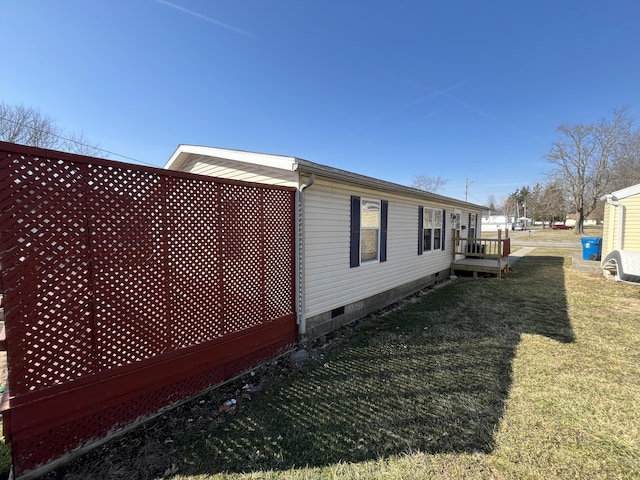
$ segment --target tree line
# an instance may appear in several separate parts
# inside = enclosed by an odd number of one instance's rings
[[[640,183],[640,130],[634,127],[634,120],[628,113],[628,108],[615,109],[610,116],[592,123],[563,124],[557,128],[558,138],[552,144],[550,149],[544,156],[551,166],[543,182],[539,182],[532,186],[523,186],[502,200],[505,213],[518,212],[518,205],[526,205],[526,217],[537,221],[548,222],[565,221],[567,213],[574,212],[576,216],[576,233],[583,233],[584,221],[592,214],[601,221],[603,217],[604,203],[603,197],[608,193]]]
[[[591,123],[563,124],[557,127],[557,137],[544,157],[551,165],[543,181],[530,185],[526,185],[499,199],[492,195],[487,199],[487,206],[494,211],[500,210],[509,217],[520,218],[524,217],[545,223],[565,221],[568,213],[576,213],[576,233],[583,233],[583,221],[592,214],[602,220],[604,207],[603,197],[608,193],[640,183],[640,131],[634,125],[634,121],[627,107],[616,109],[607,117]],[[446,182],[439,178],[431,180],[423,174],[415,177],[413,187],[434,192]]]

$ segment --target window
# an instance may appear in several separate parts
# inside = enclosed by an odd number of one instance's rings
[[[476,236],[477,214],[474,214],[470,213],[469,216],[469,231],[468,238],[476,238]]]
[[[444,250],[444,210],[435,208],[419,207],[419,229],[420,231],[419,238],[418,255],[426,251],[439,250]]]
[[[362,199],[352,195],[351,200],[351,238],[350,243],[351,247],[350,260],[351,267],[356,267],[364,263],[373,262],[385,262],[387,255],[387,228],[388,202],[383,200]]]
[[[378,201],[361,199],[361,225],[360,248],[360,259],[361,263],[378,260],[379,246],[380,220],[380,202]]]

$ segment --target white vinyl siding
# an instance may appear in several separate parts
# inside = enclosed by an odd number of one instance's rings
[[[305,310],[304,314],[308,317],[325,313],[448,269],[451,263],[451,230],[454,226],[449,217],[454,207],[446,199],[429,201],[420,195],[405,194],[392,189],[359,186],[340,180],[331,180],[318,174],[313,184],[302,193],[303,241],[303,285]],[[351,267],[350,245],[351,235],[351,196],[378,201],[387,208],[386,239],[386,261],[370,261],[362,263],[356,268]],[[180,167],[181,171],[229,179],[284,186],[298,187],[300,183],[299,172],[267,164],[254,164],[244,161],[192,154]],[[446,222],[442,233],[445,249],[432,251],[427,255],[417,255],[419,238],[418,209],[421,206],[447,211]],[[378,247],[378,256],[384,253]]]
[[[305,292],[306,316],[314,316],[369,297],[448,268],[451,260],[451,246],[446,244],[445,250],[439,250],[427,256],[416,257],[418,224],[417,213],[419,202],[401,196],[385,195],[378,191],[356,188],[341,184],[319,180],[304,192]],[[359,268],[350,268],[350,195],[388,200],[387,249],[387,262],[364,262]],[[439,209],[447,206],[434,206]],[[450,241],[445,235],[445,242]]]
[[[295,172],[258,165],[207,157],[192,157],[184,166],[181,171],[227,179],[275,185],[298,187],[298,177]]]

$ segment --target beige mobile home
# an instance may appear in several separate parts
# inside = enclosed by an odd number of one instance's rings
[[[640,282],[640,183],[621,190],[616,191],[604,197],[606,201],[604,213],[604,221],[602,255],[602,265],[606,276],[625,281]]]
[[[453,230],[462,237],[480,237],[481,206],[292,157],[181,144],[164,167],[169,169],[245,181],[295,187],[297,191],[297,266],[297,312],[300,336],[312,339],[331,331],[348,322],[391,304],[412,293],[450,275],[453,256],[451,239]]]

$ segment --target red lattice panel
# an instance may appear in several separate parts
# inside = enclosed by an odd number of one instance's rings
[[[222,304],[225,334],[236,332],[259,323],[262,319],[264,282],[263,281],[263,254],[262,250],[264,231],[262,215],[262,199],[261,190],[254,188],[246,190],[239,185],[220,186],[220,210],[221,224],[220,239],[222,246]]]
[[[0,143],[0,246],[8,363],[8,391],[4,397],[3,423],[6,437],[12,444],[14,475],[32,471],[84,444],[100,438],[234,376],[294,346],[297,332],[294,299],[294,190],[215,179]]]
[[[220,226],[217,184],[211,181],[172,179],[167,193],[168,212],[167,240],[170,246],[168,253],[168,266],[171,272],[168,288],[172,322],[173,339],[175,348],[183,348],[221,337],[223,333],[221,313],[222,295],[221,275]]]
[[[95,372],[93,357],[92,319],[90,309],[90,259],[87,243],[88,236],[84,211],[85,197],[84,166],[46,158],[12,155],[6,155],[3,161],[2,181],[11,181],[11,185],[2,185],[2,210],[9,215],[3,215],[2,227],[2,258],[8,365],[10,390],[13,395],[18,395]]]
[[[265,235],[263,252],[264,258],[264,283],[265,287],[264,296],[264,310],[263,317],[267,319],[276,319],[295,312],[294,297],[290,295],[285,285],[295,285],[295,266],[294,262],[295,240],[294,229],[285,227],[288,221],[284,214],[291,208],[289,199],[281,191],[271,190],[263,190],[264,202],[269,208],[265,209],[263,218],[265,223]]]
[[[163,222],[165,203],[162,177],[155,173],[108,166],[92,165],[87,205],[90,228],[90,242],[92,258],[92,281],[94,288],[95,337],[98,361],[101,367],[110,367],[126,365],[153,357],[168,350],[171,341],[167,315],[167,269],[165,235]]]

